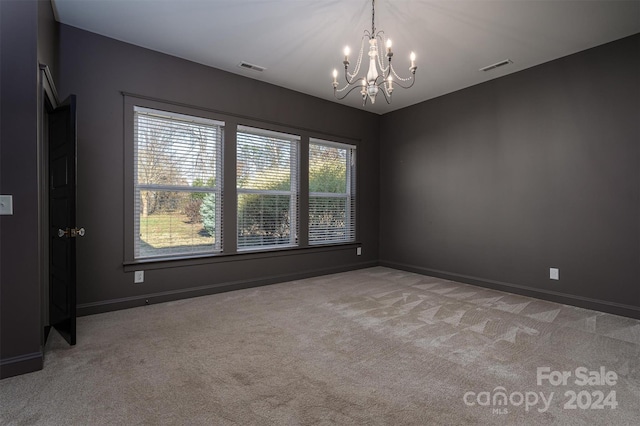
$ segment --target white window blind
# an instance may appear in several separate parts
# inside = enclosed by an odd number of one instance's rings
[[[309,244],[314,245],[347,242],[355,241],[356,218],[355,213],[355,155],[356,151],[355,146],[347,145],[326,141],[311,139],[309,147]]]
[[[134,107],[135,218],[134,225],[135,237],[134,250],[136,258],[184,255],[221,251],[222,247],[221,194],[222,180],[222,146],[224,123],[202,118],[139,107]]]
[[[238,198],[237,215],[237,229],[238,249],[242,250],[297,245],[298,217],[298,154],[299,140],[298,136],[264,130],[239,125],[237,135],[237,194]]]

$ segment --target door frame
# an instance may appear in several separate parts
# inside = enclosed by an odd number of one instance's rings
[[[38,191],[39,209],[38,214],[39,274],[40,278],[41,348],[43,354],[50,327],[49,320],[49,257],[50,253],[49,228],[49,185],[48,114],[60,105],[58,94],[52,75],[48,66],[44,64],[39,64],[38,118],[39,127],[38,144]]]

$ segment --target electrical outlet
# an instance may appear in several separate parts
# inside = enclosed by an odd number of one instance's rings
[[[362,254],[362,249],[361,247],[357,247],[356,254],[357,252],[357,256],[363,255]]]
[[[144,281],[144,271],[135,271],[134,276],[134,283],[143,283]]]
[[[559,280],[559,269],[557,268],[550,268],[549,273],[549,278],[552,280]]]
[[[0,195],[0,215],[13,215],[13,202],[12,195]]]

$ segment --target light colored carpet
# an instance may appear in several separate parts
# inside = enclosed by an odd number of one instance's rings
[[[77,347],[68,347],[57,334],[51,335],[43,371],[0,381],[1,425],[24,424],[89,425],[114,424],[299,425],[562,424],[640,425],[640,321],[381,267],[362,270],[79,318]],[[601,366],[617,375],[616,385],[576,385],[576,368],[599,371]],[[537,368],[571,372],[566,385],[537,384]],[[573,391],[578,397],[575,409],[564,408]],[[614,391],[617,408],[602,399]],[[546,411],[540,393],[547,399],[554,393]],[[500,390],[507,395],[506,405],[500,405]],[[605,408],[590,408],[601,399]]]

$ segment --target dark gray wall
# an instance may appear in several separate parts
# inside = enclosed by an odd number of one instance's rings
[[[378,181],[379,169],[378,116],[253,80],[117,41],[61,24],[60,71],[60,98],[72,93],[77,95],[78,115],[78,226],[86,227],[87,235],[78,242],[78,307],[81,314],[144,304],[146,299],[153,302],[235,288],[263,284],[306,276],[375,265],[378,258]],[[226,258],[123,267],[125,239],[133,239],[124,232],[125,209],[123,99],[122,91],[281,125],[330,134],[359,140],[358,153],[359,204],[358,227],[363,256],[356,256],[355,246],[326,249],[303,249],[291,252],[263,255],[242,255]],[[144,284],[133,284],[134,269],[146,269]]]
[[[632,316],[640,317],[640,35],[636,35],[382,116],[381,123],[381,178],[380,259],[382,264]],[[560,268],[560,281],[549,281],[549,267]]]
[[[52,7],[50,0],[38,0],[38,62],[48,66],[57,86],[59,73],[58,67],[59,47],[59,25],[55,20]]]
[[[14,212],[13,216],[0,216],[0,377],[6,377],[42,368],[40,297],[41,286],[39,256],[38,213],[39,209],[37,148],[38,122],[37,93],[38,65],[37,60],[38,10],[39,4],[34,2],[6,1],[2,0],[0,7],[0,194],[13,194]]]

